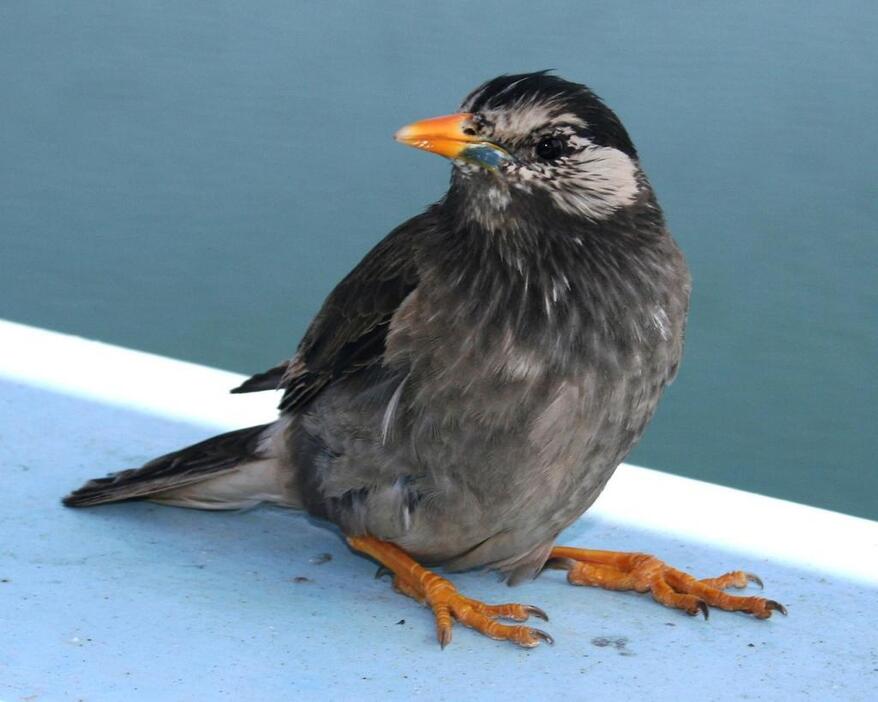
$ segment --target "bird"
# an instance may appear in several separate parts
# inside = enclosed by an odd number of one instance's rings
[[[549,619],[540,607],[519,603],[491,604],[467,597],[452,582],[454,571],[492,569],[513,584],[533,579],[546,569],[565,570],[569,584],[646,592],[663,605],[707,617],[710,606],[765,618],[787,609],[777,601],[726,593],[762,581],[743,570],[700,580],[648,554],[559,546],[555,539],[590,507],[651,420],[664,388],[674,379],[681,359],[691,286],[686,260],[671,234],[633,142],[618,116],[589,88],[547,71],[497,76],[474,89],[454,114],[413,122],[394,134],[398,142],[451,160],[449,191],[434,204],[388,233],[329,294],[289,360],[250,378],[231,392],[283,391],[275,422],[229,432],[90,482],[63,498],[64,505],[78,507],[135,499],[200,509],[237,509],[265,502],[290,507],[337,526],[353,552],[370,557],[392,576],[395,589],[432,609],[439,644],[448,645],[455,621],[489,637],[528,647],[554,642],[549,633],[523,623],[530,618]]]

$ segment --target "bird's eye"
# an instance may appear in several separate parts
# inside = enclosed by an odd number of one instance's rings
[[[565,153],[566,149],[565,143],[562,138],[555,136],[543,137],[536,145],[536,152],[539,157],[546,160],[552,160],[556,159]]]

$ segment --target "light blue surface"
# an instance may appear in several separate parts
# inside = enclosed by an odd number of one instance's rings
[[[547,609],[556,646],[527,651],[484,638],[457,626],[452,644],[442,652],[436,644],[431,614],[373,578],[374,564],[349,552],[336,533],[285,510],[262,508],[243,513],[207,513],[135,503],[78,511],[61,508],[59,497],[82,480],[203,437],[208,430],[0,380],[0,470],[5,480],[0,516],[0,698],[6,702],[46,700],[267,700],[460,699],[648,699],[872,700],[878,680],[878,637],[875,632],[876,590],[855,583],[591,519],[580,521],[563,536],[564,543],[655,552],[674,564],[708,576],[736,566],[759,573],[767,584],[766,594],[787,604],[791,615],[766,621],[714,611],[708,623],[659,606],[644,596],[567,586],[558,572],[511,590],[484,573],[454,576],[464,593],[491,601],[521,600]],[[333,558],[320,566],[310,560],[322,552]]]

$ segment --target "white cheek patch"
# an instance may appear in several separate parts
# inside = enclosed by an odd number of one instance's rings
[[[583,215],[593,219],[605,219],[617,210],[633,203],[639,191],[637,166],[626,154],[614,148],[590,145],[557,165],[551,178],[539,178],[539,184],[547,190],[559,208],[573,214]]]
[[[502,164],[498,169],[498,174],[504,182],[474,189],[471,195],[472,209],[468,216],[489,229],[514,227],[516,220],[498,216],[508,212],[513,200],[539,189],[549,194],[556,206],[567,213],[595,220],[606,219],[618,210],[634,203],[639,191],[639,167],[627,154],[614,148],[597,145],[582,135],[582,129],[589,128],[586,122],[575,114],[564,111],[564,103],[559,97],[546,100],[524,99],[502,110],[485,109],[480,113],[485,117],[484,137],[510,146],[517,159]],[[543,134],[563,136],[571,148],[571,153],[554,161],[543,160],[535,157],[533,140]],[[455,164],[463,176],[481,177],[481,168],[456,160]]]
[[[595,220],[607,219],[616,211],[633,203],[639,192],[638,167],[626,154],[613,148],[590,145],[578,153],[554,163],[513,163],[500,170],[506,183],[494,183],[485,188],[479,188],[473,192],[469,217],[489,229],[510,227],[510,222],[499,216],[510,207],[513,198],[526,195],[537,189],[547,192],[557,207],[567,213]],[[472,175],[483,175],[476,168]]]

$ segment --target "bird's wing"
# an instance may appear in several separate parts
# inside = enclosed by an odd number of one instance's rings
[[[426,213],[410,220],[396,229],[370,251],[364,258],[332,291],[308,329],[292,359],[265,372],[254,376],[232,392],[243,392],[283,388],[285,392],[280,404],[281,411],[295,410],[317,395],[330,382],[381,361],[390,320],[397,309],[419,283],[414,248],[415,241],[428,225]]]
[[[232,389],[230,392],[236,394],[279,389],[284,375],[290,365],[290,361],[285,361],[280,364],[265,371],[254,375],[249,378],[240,385]]]

